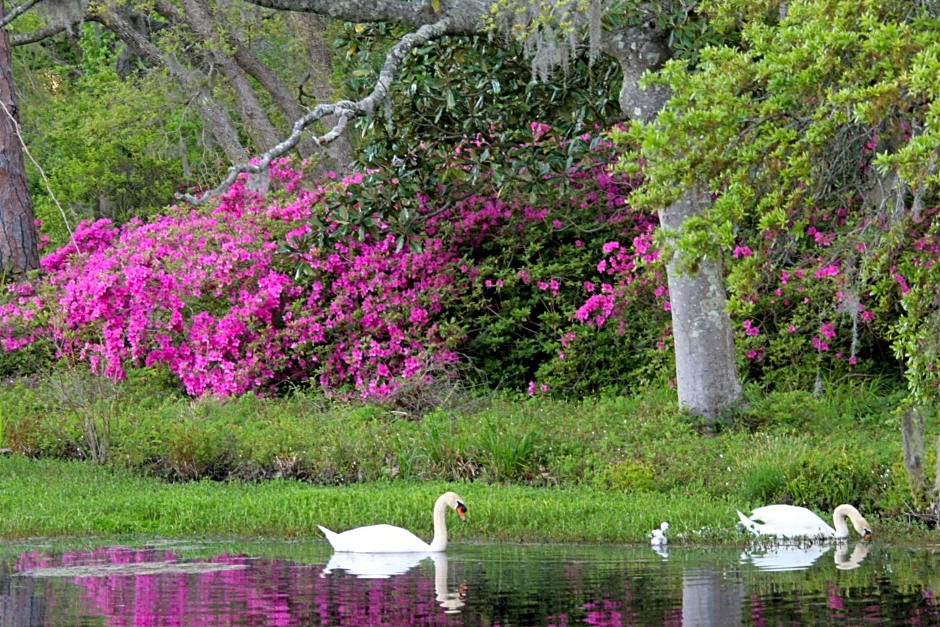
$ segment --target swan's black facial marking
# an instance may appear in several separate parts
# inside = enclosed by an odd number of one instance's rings
[[[458,501],[455,509],[461,519],[465,519],[467,509],[466,505],[459,501]]]

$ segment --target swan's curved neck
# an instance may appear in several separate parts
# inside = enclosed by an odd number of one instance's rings
[[[430,551],[442,551],[446,550],[448,541],[445,516],[447,507],[444,497],[442,495],[435,503],[433,510],[433,527],[434,531],[433,538],[430,544]]]
[[[851,519],[853,525],[860,533],[864,533],[859,528],[863,526],[861,515],[855,508],[850,505],[844,504],[837,506],[833,512],[833,520],[837,538],[846,538],[850,535],[846,519]]]

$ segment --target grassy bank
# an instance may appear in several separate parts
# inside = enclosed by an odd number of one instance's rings
[[[431,534],[430,506],[439,493],[448,489],[458,490],[471,508],[466,522],[452,515],[448,518],[450,534],[454,541],[597,542],[644,542],[646,533],[663,518],[673,520],[677,532],[715,526],[733,512],[732,504],[686,495],[672,495],[666,500],[661,493],[601,491],[587,487],[556,488],[432,482],[380,482],[336,488],[279,480],[256,483],[203,481],[171,484],[155,479],[135,476],[125,470],[100,468],[79,462],[33,460],[17,456],[0,459],[0,536],[9,537],[109,534],[152,534],[166,536],[215,535],[263,535],[281,537],[321,537],[317,524],[338,529],[384,521],[399,524],[429,538]]]
[[[735,511],[777,501],[806,505],[824,514],[843,501],[855,504],[887,534],[923,533],[906,518],[908,493],[894,408],[902,395],[878,380],[831,385],[820,399],[799,391],[762,396],[751,391],[748,407],[715,434],[705,434],[694,421],[677,411],[668,391],[575,403],[538,399],[493,398],[439,409],[419,418],[369,406],[340,406],[301,394],[282,399],[243,398],[226,402],[192,401],[163,394],[144,380],[88,394],[79,388],[11,386],[0,389],[5,443],[18,454],[0,460],[0,537],[108,534],[318,536],[317,523],[339,530],[376,521],[403,525],[430,537],[430,504],[443,489],[455,489],[469,502],[471,523],[450,522],[455,541],[641,542],[662,519],[671,522],[673,542],[734,541]],[[86,461],[95,456],[109,460],[99,466]]]

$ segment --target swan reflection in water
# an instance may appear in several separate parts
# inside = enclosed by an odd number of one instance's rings
[[[745,563],[749,562],[760,570],[769,571],[784,571],[803,570],[809,568],[823,555],[833,548],[833,544],[823,542],[803,545],[791,544],[777,544],[746,549],[740,556],[740,562]],[[859,542],[849,557],[847,543],[839,543],[835,544],[834,562],[838,570],[849,570],[857,568],[868,554],[870,547],[869,542]]]
[[[769,571],[783,571],[804,570],[813,565],[820,557],[831,549],[833,545],[826,543],[815,543],[804,545],[786,543],[784,544],[773,544],[766,546],[756,546],[745,550],[741,553],[740,562],[745,563],[749,562],[760,570]]]
[[[361,579],[384,579],[404,574],[426,559],[432,560],[434,567],[435,596],[440,606],[448,613],[458,613],[465,604],[466,594],[466,583],[460,583],[452,593],[448,587],[448,556],[442,552],[391,553],[370,553],[336,552],[331,557],[320,576],[325,577],[338,569]]]
[[[848,543],[841,543],[836,546],[834,557],[836,568],[840,570],[852,570],[858,568],[869,552],[871,544],[867,542],[858,542],[855,547],[851,555],[847,557],[848,547]]]

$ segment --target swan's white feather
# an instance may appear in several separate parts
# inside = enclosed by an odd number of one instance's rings
[[[426,552],[431,550],[431,546],[407,530],[396,526],[385,524],[378,524],[356,528],[340,533],[334,532],[322,526],[318,526],[327,538],[335,551],[376,552]]]
[[[655,546],[660,546],[666,544],[668,540],[665,534],[669,527],[668,522],[661,522],[660,528],[652,530],[649,535],[651,539],[651,544]]]
[[[774,536],[782,538],[836,538],[836,531],[815,513],[808,509],[796,506],[783,504],[777,504],[755,508],[749,517],[738,511],[739,518],[742,525],[756,535],[767,536]]]

